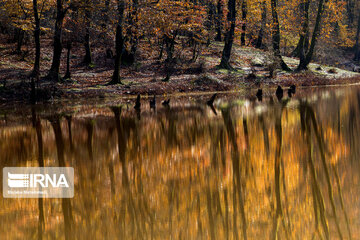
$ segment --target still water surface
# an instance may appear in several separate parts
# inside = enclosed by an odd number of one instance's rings
[[[142,112],[136,112],[128,101],[122,100],[116,104],[90,105],[55,104],[46,106],[5,108],[0,111],[0,167],[31,166],[72,166],[75,171],[75,195],[73,199],[7,199],[0,197],[0,225],[1,239],[360,239],[360,146],[360,87],[354,87],[305,90],[297,94],[289,102],[285,97],[282,102],[270,101],[266,96],[263,102],[250,101],[233,94],[220,95],[213,110],[204,103],[209,96],[173,97],[169,108],[161,106],[159,98],[156,110],[151,110],[146,99],[142,103]]]

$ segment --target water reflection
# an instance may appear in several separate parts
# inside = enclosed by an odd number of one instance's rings
[[[75,170],[75,197],[71,199],[1,199],[0,231],[9,239],[237,239],[359,239],[360,211],[360,187],[359,144],[360,88],[321,91],[301,97],[276,101],[248,102],[233,96],[222,96],[213,104],[186,102],[182,99],[172,99],[171,105],[150,110],[147,104],[141,112],[125,105],[109,107],[80,106],[51,108],[51,111],[40,106],[22,109],[3,110],[0,116],[0,166],[73,166]]]

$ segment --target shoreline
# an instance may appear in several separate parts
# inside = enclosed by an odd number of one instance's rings
[[[84,89],[84,92],[78,92],[70,95],[65,93],[63,96],[53,98],[46,100],[43,99],[36,102],[35,104],[45,105],[50,104],[68,104],[72,105],[81,104],[89,105],[101,103],[107,105],[112,102],[115,103],[120,103],[126,101],[135,100],[138,94],[126,94],[115,92],[106,95],[97,93],[97,91],[93,92],[91,96],[85,91],[88,89]],[[160,99],[190,97],[199,98],[216,93],[220,95],[237,95],[238,97],[252,99],[259,87],[253,86],[249,86],[247,87],[241,87],[236,89],[222,90],[200,91],[175,92],[163,94],[156,94],[158,100]],[[347,79],[339,79],[342,80],[352,80],[349,82],[345,82],[328,84],[306,85],[296,85],[298,93],[299,91],[306,93],[308,89],[333,88],[343,87],[360,86],[360,76],[355,78]],[[0,107],[7,106],[14,106],[15,104],[34,105],[27,99],[20,97],[11,99],[8,101],[0,101]],[[269,97],[271,96],[275,97],[276,84],[269,84],[261,87],[264,92],[264,97]],[[143,101],[152,98],[154,94],[148,94],[140,94]],[[292,82],[281,85],[284,89],[290,86]],[[86,97],[82,94],[87,94],[87,97]],[[1,90],[0,92],[0,100],[1,98]]]
[[[288,72],[277,70],[273,78],[268,77],[271,64],[269,52],[249,47],[244,47],[234,44],[234,48],[232,53],[231,64],[234,70],[217,69],[220,62],[219,55],[224,44],[215,42],[211,44],[195,63],[179,59],[175,66],[175,70],[168,82],[163,82],[166,72],[164,68],[164,63],[154,58],[150,58],[140,55],[134,66],[126,67],[121,67],[120,75],[122,80],[122,84],[112,85],[107,85],[111,78],[113,70],[112,63],[104,61],[102,49],[94,48],[94,66],[90,68],[81,64],[81,50],[73,51],[74,58],[71,59],[71,70],[72,78],[59,82],[53,82],[40,78],[37,96],[37,102],[51,102],[60,100],[102,99],[123,97],[130,98],[139,94],[143,96],[167,96],[187,94],[201,94],[219,92],[247,92],[260,88],[275,88],[279,85],[283,87],[287,87],[294,84],[299,88],[303,87],[360,84],[360,74],[332,66],[311,63],[308,70],[300,72]],[[11,52],[11,45],[0,44],[0,53],[4,56],[0,63],[0,103],[24,103],[29,102],[31,89],[29,75],[32,68],[32,58],[31,54],[24,60],[19,60],[17,55]],[[52,44],[46,38],[43,47],[43,54],[47,54],[47,58],[42,60],[40,75],[45,77],[50,66]],[[283,57],[285,62],[294,70],[299,62],[297,58]],[[65,59],[63,55],[60,73],[64,73]]]

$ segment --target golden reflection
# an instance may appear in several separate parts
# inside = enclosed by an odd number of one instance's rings
[[[77,107],[76,109],[48,112],[34,107],[20,117],[11,111],[1,115],[0,134],[1,166],[73,166],[75,171],[75,195],[73,199],[1,199],[0,230],[5,239],[338,239],[360,239],[359,227],[360,205],[359,157],[360,111],[360,92],[355,88],[346,90],[345,94],[328,93],[326,98],[319,98],[315,101],[305,99],[277,102],[272,104],[237,101],[223,102],[212,109],[204,104],[180,104],[152,111],[137,112],[127,105],[111,107]]]

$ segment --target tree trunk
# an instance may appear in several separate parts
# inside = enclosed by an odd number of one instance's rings
[[[62,134],[61,126],[60,121],[61,120],[59,116],[55,116],[51,119],[51,123],[54,131],[56,145],[58,161],[58,166],[60,167],[64,167],[66,166],[65,162],[64,149],[64,142]],[[73,221],[72,208],[70,199],[66,198],[62,198],[62,208],[64,223],[65,240],[69,240],[73,238],[72,232],[73,226]]]
[[[119,84],[121,83],[120,74],[119,76],[120,70],[121,60],[121,56],[124,49],[124,39],[122,31],[123,31],[122,26],[124,11],[125,4],[123,0],[117,0],[118,6],[118,21],[116,29],[116,41],[115,46],[116,50],[115,63],[115,68],[113,73],[112,80],[108,83],[111,84]]]
[[[63,5],[62,0],[57,0],[57,11],[55,27],[53,47],[53,56],[52,63],[48,76],[51,80],[58,81],[61,79],[59,75],[60,62],[61,58],[62,46],[61,40],[62,36],[62,29],[63,21],[65,16],[66,10],[63,9]]]
[[[228,31],[227,32],[225,39],[225,43],[222,55],[221,62],[219,66],[220,68],[231,69],[231,67],[229,63],[231,54],[232,44],[233,46],[234,35],[236,16],[236,4],[235,0],[229,0],[228,3],[228,14],[227,18],[230,23],[230,27]]]
[[[312,36],[311,42],[308,53],[304,57],[300,58],[300,62],[298,68],[298,70],[302,70],[307,69],[307,67],[311,60],[314,52],[318,36],[319,36],[321,28],[321,21],[324,8],[324,0],[320,0],[319,2],[317,15],[315,25]]]
[[[296,48],[292,54],[293,56],[303,58],[306,54],[308,49],[309,31],[309,14],[310,0],[307,0],[302,4],[301,9],[303,12],[304,20],[301,32],[300,31],[300,36],[298,44]]]
[[[257,48],[261,48],[263,44],[262,43],[264,32],[264,30],[266,26],[267,9],[266,6],[266,0],[263,0],[261,4],[261,25],[258,36],[257,41],[255,47]]]
[[[24,32],[22,29],[18,29],[16,34],[17,46],[16,53],[19,54],[21,53],[21,49],[23,44],[24,36],[25,33]]]
[[[89,29],[87,28],[86,30],[84,46],[85,48],[85,53],[84,62],[86,65],[90,65],[92,62],[91,52],[90,43],[90,38]]]
[[[352,27],[353,24],[355,19],[354,15],[355,5],[355,1],[351,0],[347,0],[346,3],[347,14],[348,22],[349,27]]]
[[[360,61],[360,49],[359,45],[360,25],[360,13],[359,11],[358,22],[356,37],[356,42],[354,48],[355,55],[354,57],[354,61]]]
[[[33,7],[35,23],[34,37],[35,41],[35,58],[34,67],[31,75],[37,79],[39,76],[39,75],[40,69],[39,71],[40,65],[40,53],[41,49],[40,44],[40,21],[38,13],[37,0],[33,0]]]
[[[242,24],[241,41],[241,46],[245,46],[246,27],[247,13],[247,0],[243,0],[242,3],[242,19],[243,23]]]
[[[104,13],[104,25],[106,26],[104,26],[106,29],[109,21],[109,12],[110,0],[105,0],[105,7],[103,11]]]
[[[165,38],[165,43],[166,51],[167,55],[166,62],[170,62],[169,63],[173,61],[173,57],[175,45],[175,40],[177,36],[177,31],[175,31],[172,37],[173,38],[171,38],[166,35],[165,34],[164,40]]]
[[[90,44],[90,30],[91,16],[91,12],[87,9],[85,10],[86,26],[85,35],[84,39],[85,55],[84,60],[84,64],[89,65],[92,63],[91,51]],[[85,7],[89,7],[89,2],[87,2],[87,6]]]
[[[158,59],[160,61],[162,59],[163,53],[165,42],[165,41],[163,38],[161,41],[161,45],[159,54]]]
[[[216,22],[216,9],[215,4],[211,1],[209,1],[208,4],[207,20],[205,22],[205,26],[207,31],[211,32],[213,28],[214,22],[215,20]]]
[[[272,32],[272,43],[273,47],[274,55],[277,61],[279,61],[281,68],[286,71],[290,71],[291,70],[286,64],[283,60],[280,53],[280,37],[281,39],[280,32],[279,21],[278,17],[277,6],[277,0],[271,0],[271,6],[273,23]]]
[[[67,60],[66,75],[65,73],[64,79],[69,79],[71,78],[70,67],[70,55],[72,46],[71,42],[68,42],[67,45]]]
[[[134,60],[130,63],[132,64],[134,63],[137,50],[138,43],[138,39],[137,32],[132,31],[131,38],[130,44],[131,43],[130,53],[131,57]],[[133,5],[132,3],[133,10],[131,15],[131,19],[132,25],[136,26],[137,21],[138,17],[137,18],[138,10],[138,0],[133,0]]]
[[[39,167],[44,167],[43,145],[42,133],[41,122],[40,118],[36,117],[35,124],[37,138],[38,148],[38,161]],[[39,215],[38,216],[38,240],[42,240],[43,234],[43,232],[45,228],[44,209],[43,204],[43,199],[41,196],[38,200]]]
[[[217,5],[216,22],[216,30],[217,34],[215,38],[215,41],[222,41],[222,14],[223,16],[222,1],[220,0],[218,0]]]

